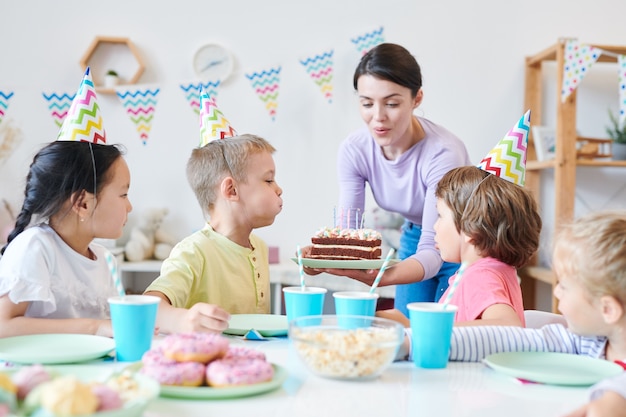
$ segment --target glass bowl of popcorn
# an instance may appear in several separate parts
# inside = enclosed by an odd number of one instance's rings
[[[383,318],[366,316],[330,315],[320,315],[318,316],[305,316],[292,320],[289,324],[289,337],[295,350],[302,361],[310,371],[320,376],[337,379],[350,380],[363,380],[376,378],[395,360],[398,350],[404,339],[404,328],[400,323]]]

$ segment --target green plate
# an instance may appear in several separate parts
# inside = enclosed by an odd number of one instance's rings
[[[225,334],[234,335],[245,335],[249,330],[253,329],[257,331],[264,337],[281,336],[286,336],[288,333],[288,322],[285,315],[263,314],[236,314],[231,316],[228,329],[224,331]]]
[[[302,258],[302,263],[304,267],[317,268],[350,269],[361,270],[376,269],[380,269],[384,263],[384,259],[372,260],[332,260],[318,259]],[[401,260],[395,259],[391,259],[388,266],[398,263]],[[297,258],[290,258],[296,263],[298,263]]]
[[[141,393],[141,397],[128,402],[123,408],[114,410],[103,411],[88,415],[94,417],[139,417],[143,415],[145,410],[151,401],[158,396],[160,386],[156,381],[141,374],[137,374],[132,377],[138,382]],[[54,366],[45,366],[53,375],[72,375],[86,383],[98,381],[101,382],[106,380],[114,373],[114,369],[107,366],[97,365],[58,365]],[[7,368],[1,371],[11,374],[17,371],[17,368]],[[18,410],[18,415],[23,415],[19,412],[24,410]]]
[[[190,387],[161,385],[160,390],[160,396],[165,397],[184,399],[202,399],[207,400],[237,398],[257,395],[278,389],[284,382],[288,376],[287,370],[276,364],[272,364],[274,371],[274,375],[271,381],[249,385],[234,387],[220,387],[218,388],[205,386],[197,387]],[[142,362],[136,362],[125,369],[138,371],[142,366]]]
[[[489,355],[484,359],[485,363],[495,370],[520,379],[547,384],[575,386],[587,386],[592,385],[608,377],[614,376],[623,372],[622,367],[615,363],[609,361],[571,354],[548,352],[508,352]]]
[[[62,364],[83,362],[103,357],[115,349],[115,343],[113,339],[99,336],[76,334],[43,334],[41,335],[33,335],[10,337],[0,339],[0,359],[9,362],[24,364]]]

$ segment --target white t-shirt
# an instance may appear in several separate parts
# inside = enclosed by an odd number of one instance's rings
[[[13,303],[31,302],[24,316],[43,318],[92,318],[105,319],[109,317],[108,297],[118,295],[105,259],[106,248],[92,242],[89,247],[97,259],[92,260],[76,252],[64,242],[50,226],[43,224],[26,229],[13,240],[0,260],[0,296],[7,294]]]

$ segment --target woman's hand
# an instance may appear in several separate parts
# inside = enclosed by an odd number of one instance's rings
[[[308,275],[316,275],[322,273],[327,273],[333,275],[341,276],[345,276],[354,279],[363,283],[367,285],[372,285],[378,273],[377,269],[362,270],[352,269],[324,268],[307,268],[312,270],[314,273]]]

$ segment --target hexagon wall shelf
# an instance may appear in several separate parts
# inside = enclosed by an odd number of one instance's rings
[[[106,94],[115,94],[115,88],[104,88],[104,82],[105,74],[110,70],[117,72],[120,78],[120,84],[135,84],[143,73],[145,68],[142,60],[135,45],[127,38],[119,37],[97,36],[92,42],[83,56],[80,61],[83,71],[89,66],[91,69],[92,75],[97,91]]]

